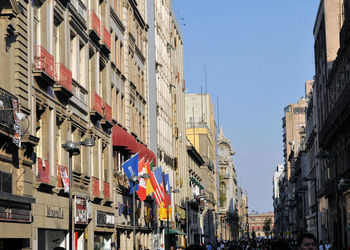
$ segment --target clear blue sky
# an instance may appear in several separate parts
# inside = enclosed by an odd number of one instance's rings
[[[181,27],[184,38],[186,87],[188,92],[199,93],[205,89],[205,64],[207,73],[207,90],[211,94],[217,118],[217,97],[219,101],[219,123],[225,134],[231,141],[235,152],[234,160],[238,174],[238,179],[240,186],[248,191],[249,197],[249,210],[268,211],[273,211],[272,198],[272,178],[277,165],[283,163],[282,124],[283,110],[286,105],[296,102],[300,97],[305,96],[304,85],[305,81],[314,78],[313,27],[320,0],[219,0],[215,1],[203,0],[173,0],[174,9]]]

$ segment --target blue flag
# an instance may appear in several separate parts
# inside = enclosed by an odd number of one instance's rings
[[[138,153],[135,154],[135,155],[122,164],[122,167],[128,178],[131,178],[133,175],[138,176]],[[133,188],[133,184],[130,180],[129,182],[130,186],[130,194],[131,194],[136,191],[138,191],[139,187],[137,183],[135,186],[135,188]]]
[[[167,191],[168,195],[168,205],[171,205],[171,194],[170,185],[169,178],[169,174],[165,174],[164,176],[165,180],[165,183],[166,187],[165,187]]]

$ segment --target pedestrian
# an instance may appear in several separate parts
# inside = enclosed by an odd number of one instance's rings
[[[212,246],[211,242],[208,242],[207,245],[207,250],[212,250]]]
[[[328,250],[332,248],[332,245],[329,240],[326,240],[325,246],[325,250]]]
[[[325,250],[326,249],[325,246],[324,242],[321,240],[319,244],[319,250]]]
[[[304,233],[300,235],[297,241],[297,250],[316,250],[317,248],[317,241],[314,235],[310,233]]]
[[[160,250],[164,250],[164,244],[162,243],[159,249]]]

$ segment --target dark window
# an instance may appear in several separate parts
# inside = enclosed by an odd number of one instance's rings
[[[0,192],[3,192],[12,193],[12,174],[7,173],[2,171],[0,171]]]

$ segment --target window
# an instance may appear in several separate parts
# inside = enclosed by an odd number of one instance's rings
[[[124,126],[125,124],[125,99],[124,95],[121,95],[121,118],[120,116],[121,122]]]
[[[56,62],[59,62],[60,59],[59,54],[59,28],[57,23],[55,21],[53,31],[53,55]]]
[[[123,44],[120,40],[119,44],[120,46],[119,52],[120,56],[119,54],[119,64],[120,70],[123,74],[124,72],[124,54],[123,50],[124,50]]]
[[[76,39],[76,37],[74,33],[71,33],[70,38],[70,57],[69,55],[70,61],[70,69],[72,72],[72,78],[76,80],[78,80],[77,73],[77,67],[78,63],[77,58]]]
[[[82,41],[79,41],[79,82],[82,87],[87,88],[86,77],[86,55],[85,50],[86,52],[85,45]]]
[[[41,34],[40,23],[40,8],[38,4],[34,3],[34,45],[40,45],[40,38]]]
[[[112,8],[119,18],[120,16],[121,18],[121,0],[112,0],[112,3],[111,4]]]
[[[62,157],[61,144],[62,146],[61,131],[61,124],[63,124],[59,121],[59,117],[56,117],[56,148],[57,164],[62,165],[62,160],[61,162]]]

